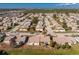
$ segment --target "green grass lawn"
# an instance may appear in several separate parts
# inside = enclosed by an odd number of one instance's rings
[[[11,49],[6,51],[11,55],[79,55],[79,44],[76,45],[73,45],[71,49],[30,49],[32,48],[24,49],[20,48],[22,49],[15,48],[17,49]]]
[[[66,49],[62,49],[54,50],[48,50],[40,49],[42,50],[38,49],[31,49],[33,50],[29,49],[23,49],[25,50],[21,49],[19,50],[17,49],[15,50],[11,50],[7,52],[11,55],[72,55],[73,54],[74,55],[79,54],[79,50]]]

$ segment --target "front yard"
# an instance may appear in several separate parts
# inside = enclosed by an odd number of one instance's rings
[[[79,44],[75,44],[77,45],[73,45],[71,49],[53,49],[43,48],[45,49],[41,48],[35,48],[31,47],[26,49],[27,48],[18,48],[8,49],[4,51],[8,52],[9,55],[79,55]]]

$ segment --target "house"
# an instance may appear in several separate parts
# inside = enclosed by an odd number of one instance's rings
[[[31,20],[27,20],[20,28],[19,31],[28,31],[28,27],[29,28],[31,24]]]
[[[0,26],[0,30],[2,31],[4,29],[3,26]]]
[[[45,43],[50,44],[50,38],[51,37],[47,36],[40,34],[41,35],[37,35],[29,37],[29,39],[27,43],[25,44],[30,45],[40,45],[40,41],[41,42]]]
[[[65,32],[65,29],[61,28],[59,29],[54,29],[53,32]]]
[[[15,40],[16,38],[15,37],[17,36],[11,35],[9,36],[7,36],[3,42],[4,43],[11,45],[10,44],[10,40],[13,39]]]
[[[0,26],[3,26],[3,24],[4,23],[0,22]]]
[[[75,40],[78,42],[79,42],[79,35],[72,35],[72,36],[74,39]]]
[[[25,28],[20,28],[19,31],[27,31],[27,29]]]
[[[39,21],[36,27],[36,31],[41,31],[42,33],[43,29],[43,21]]]
[[[63,35],[61,34],[57,35],[59,36],[53,37],[53,41],[57,42],[57,43],[62,45],[66,43],[67,41],[69,45],[74,44],[76,44],[77,41],[72,37]]]

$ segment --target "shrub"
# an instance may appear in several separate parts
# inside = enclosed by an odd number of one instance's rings
[[[55,13],[53,16],[54,19],[58,19],[57,15]]]
[[[51,47],[55,47],[57,43],[53,41],[51,43]]]
[[[36,24],[38,23],[38,17],[34,17],[32,21],[35,25]]]
[[[8,55],[8,53],[4,50],[0,50],[0,55]]]
[[[44,46],[44,42],[39,42],[40,47],[41,46]]]
[[[62,48],[65,49],[66,47],[66,45],[62,45]]]
[[[66,48],[70,49],[71,47],[68,43],[67,41],[65,44]]]
[[[56,44],[55,48],[57,49],[61,48],[61,45],[57,44]]]
[[[72,46],[67,46],[68,49],[72,48],[70,47]]]
[[[67,41],[63,46],[62,44],[62,48],[65,49],[65,48],[70,49],[71,47],[68,43]]]

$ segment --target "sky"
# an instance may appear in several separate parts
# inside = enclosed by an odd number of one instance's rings
[[[79,0],[0,0],[0,3],[79,3]]]
[[[71,9],[72,8],[79,9],[79,3],[0,3],[0,8],[67,8]]]

